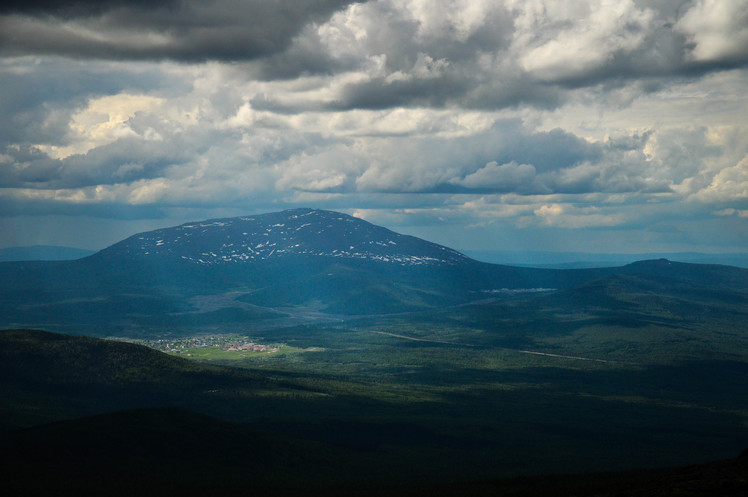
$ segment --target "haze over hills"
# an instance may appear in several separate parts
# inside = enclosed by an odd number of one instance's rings
[[[633,264],[621,267],[566,270],[518,267],[478,262],[452,249],[410,236],[402,235],[345,214],[325,210],[295,209],[275,213],[196,222],[135,235],[86,258],[73,261],[41,261],[0,263],[0,308],[3,327],[42,327],[58,331],[83,330],[93,334],[118,334],[149,328],[187,329],[229,323],[262,328],[352,316],[388,314],[446,308],[487,299],[507,299],[522,294],[568,289],[595,279],[616,274],[639,274],[645,278],[655,274],[647,264]],[[662,264],[656,266],[658,277],[680,278],[688,274],[692,283],[730,285],[743,289],[744,269]]]
[[[617,253],[563,252],[547,252],[535,250],[520,251],[465,250],[465,254],[477,260],[489,263],[560,269],[594,268],[620,266],[643,260],[664,259],[680,262],[699,264],[717,264],[748,268],[748,253],[715,253],[681,252]]]
[[[93,254],[95,251],[91,250],[60,246],[38,245],[30,246],[0,248],[0,262],[11,261],[20,261],[43,260],[53,261],[56,260],[73,260],[82,258]]]

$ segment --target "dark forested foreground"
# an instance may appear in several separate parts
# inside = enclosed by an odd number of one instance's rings
[[[361,322],[359,329],[301,328],[284,330],[285,338],[303,352],[247,354],[243,357],[214,351],[213,360],[241,367],[223,367],[170,356],[139,345],[35,331],[6,330],[0,333],[0,377],[5,398],[2,411],[5,484],[14,494],[54,492],[58,495],[203,494],[286,495],[740,495],[746,491],[746,458],[733,460],[748,444],[748,405],[743,392],[748,371],[743,360],[718,361],[708,355],[683,362],[660,358],[660,363],[648,365],[533,354],[518,349],[447,345],[441,341],[415,341],[372,332]],[[578,474],[629,469],[627,473],[586,476],[538,476],[552,474]],[[307,351],[300,342],[313,342],[323,346]],[[695,465],[687,468],[651,471],[642,469]]]
[[[74,496],[97,495],[210,495],[441,496],[514,496],[518,497],[583,496],[743,496],[748,486],[748,453],[737,458],[684,467],[607,473],[507,478],[498,480],[466,481],[436,477],[430,482],[374,476],[376,472],[352,464],[350,458],[363,459],[361,455],[330,445],[261,433],[240,425],[177,409],[131,410],[47,425],[15,433],[2,439],[3,463],[0,469],[4,490],[12,495],[47,495]],[[367,464],[376,465],[380,462],[369,455]],[[420,461],[414,460],[408,465],[417,471]]]

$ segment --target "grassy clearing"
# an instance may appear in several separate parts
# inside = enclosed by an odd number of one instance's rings
[[[193,347],[186,348],[175,352],[169,351],[168,354],[184,356],[192,359],[217,363],[218,364],[240,364],[246,359],[253,359],[264,360],[271,355],[278,355],[283,357],[304,352],[304,350],[289,346],[285,344],[270,344],[268,350],[226,350],[215,346]]]

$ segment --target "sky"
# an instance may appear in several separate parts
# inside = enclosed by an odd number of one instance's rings
[[[137,232],[199,220],[307,207],[338,210],[398,231],[464,250],[624,253],[663,252],[748,252],[748,0],[202,0],[22,0],[0,4],[0,247],[45,244],[100,249]]]

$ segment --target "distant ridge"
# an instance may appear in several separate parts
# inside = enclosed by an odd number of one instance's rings
[[[550,252],[530,250],[520,252],[516,251],[464,250],[466,255],[480,261],[497,264],[505,264],[526,267],[557,269],[571,269],[594,268],[621,266],[638,261],[666,258],[672,261],[699,264],[717,264],[748,268],[748,253],[717,253],[713,254],[693,252],[657,252],[628,254],[618,253],[557,252]]]
[[[96,251],[63,246],[37,245],[33,246],[24,246],[4,248],[0,249],[0,262],[15,261],[51,261],[74,260],[89,256]]]

